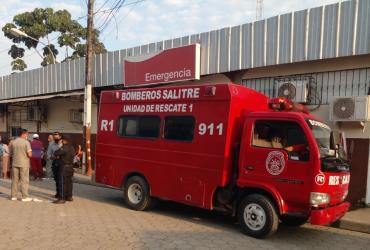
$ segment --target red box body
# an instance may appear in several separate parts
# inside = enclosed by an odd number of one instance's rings
[[[118,188],[123,188],[127,177],[136,174],[143,176],[148,182],[152,196],[179,202],[208,209],[214,209],[216,191],[225,187],[232,181],[233,169],[236,169],[238,178],[235,182],[235,188],[239,190],[249,189],[266,192],[275,201],[280,214],[298,213],[312,216],[311,222],[315,224],[326,224],[342,216],[348,208],[348,204],[343,202],[344,193],[348,190],[348,181],[330,186],[328,180],[332,178],[349,178],[349,173],[323,173],[320,169],[319,147],[307,123],[307,119],[319,120],[313,116],[299,112],[277,111],[270,110],[268,106],[269,100],[266,96],[242,86],[233,84],[215,84],[217,85],[180,86],[140,89],[116,90],[102,92],[100,104],[96,150],[96,182]],[[268,120],[291,121],[299,124],[306,136],[310,150],[309,161],[292,161],[285,150],[275,150],[251,146],[254,125],[257,120]],[[160,129],[158,138],[135,138],[119,136],[120,116],[156,116],[160,121]],[[195,121],[193,139],[188,141],[165,140],[164,135],[165,120],[170,116],[193,116]],[[331,195],[329,207],[321,210],[311,210],[310,199],[310,192],[325,192]],[[275,155],[280,155],[284,164],[284,169],[276,175],[266,171],[269,159]],[[322,179],[325,183],[317,183],[314,178]]]

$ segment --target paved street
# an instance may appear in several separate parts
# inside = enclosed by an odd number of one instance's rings
[[[263,240],[254,239],[243,235],[239,230],[233,219],[218,213],[214,213],[166,202],[162,202],[154,209],[148,212],[136,212],[126,209],[122,203],[120,191],[79,184],[75,184],[75,201],[64,205],[55,205],[51,203],[50,195],[54,194],[52,181],[31,182],[31,196],[43,200],[42,202],[32,202],[26,203],[8,200],[10,181],[0,180],[0,214],[1,218],[0,237],[0,249],[231,249],[319,249],[369,249],[370,243],[370,234],[366,234],[325,227],[315,227],[308,225],[298,229],[283,227],[271,238]]]

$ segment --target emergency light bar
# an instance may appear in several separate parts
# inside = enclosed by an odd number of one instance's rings
[[[274,98],[270,99],[269,104],[268,104],[270,109],[277,111],[288,111],[293,109],[293,102],[286,98],[280,97],[276,98]]]
[[[286,98],[282,97],[277,97],[279,98],[274,98],[270,99],[269,104],[268,104],[270,109],[277,111],[289,111],[302,112],[308,114],[309,112],[305,106],[299,103],[294,103],[290,100]]]

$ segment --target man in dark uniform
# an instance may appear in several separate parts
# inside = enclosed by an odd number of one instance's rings
[[[75,155],[75,151],[73,147],[70,143],[69,138],[62,134],[62,147],[53,154],[58,159],[60,163],[58,175],[58,199],[53,203],[59,204],[63,204],[67,201],[73,201],[72,194],[73,185],[72,180],[73,175],[74,171],[73,166],[73,160]]]
[[[54,132],[53,135],[53,140],[50,144],[47,151],[48,158],[49,156],[51,161],[52,159],[52,169],[53,177],[55,182],[56,188],[56,193],[54,197],[57,198],[59,197],[58,190],[58,183],[59,179],[58,175],[59,171],[60,159],[56,158],[54,154],[56,151],[60,149],[61,145],[61,140],[60,142],[61,134],[58,132]]]

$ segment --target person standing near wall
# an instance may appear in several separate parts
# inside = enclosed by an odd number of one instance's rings
[[[10,172],[9,174],[10,168],[9,169],[10,160],[9,148],[8,144],[9,142],[7,138],[3,138],[2,141],[3,154],[2,161],[2,177],[6,179],[9,178]]]
[[[54,142],[51,144],[51,148],[50,153],[52,161],[52,169],[53,177],[55,181],[56,189],[56,193],[54,197],[57,198],[59,197],[59,191],[58,187],[59,182],[59,178],[58,173],[59,175],[60,160],[55,157],[55,152],[60,149],[61,145],[61,136],[59,132],[54,132],[53,135]]]
[[[30,143],[27,139],[29,134],[26,129],[21,129],[18,138],[13,141],[10,146],[10,154],[12,158],[12,175],[11,196],[11,200],[17,200],[18,192],[18,183],[21,187],[22,197],[22,201],[26,202],[28,201],[32,201],[32,199],[28,197],[29,179],[30,158],[32,157],[32,151]]]
[[[59,193],[58,199],[53,203],[59,204],[63,204],[67,201],[73,201],[72,194],[73,186],[72,179],[74,172],[73,166],[73,162],[75,155],[75,151],[73,147],[70,143],[70,139],[66,136],[62,136],[62,147],[53,154],[60,160],[59,172],[58,174],[59,178],[58,185],[58,195]]]
[[[2,138],[0,135],[0,170],[1,178],[3,178],[2,174],[3,172],[3,151],[4,153]]]
[[[38,134],[34,134],[33,137],[33,139],[30,144],[32,149],[31,166],[31,172],[34,178],[34,180],[42,180],[43,172],[42,163],[42,159],[44,147],[42,143],[39,138],[39,136]]]
[[[53,177],[52,166],[52,157],[53,155],[52,146],[54,143],[54,139],[52,134],[51,133],[48,137],[48,145],[47,150],[45,155],[46,163],[46,172],[45,176],[48,180],[49,179]]]

